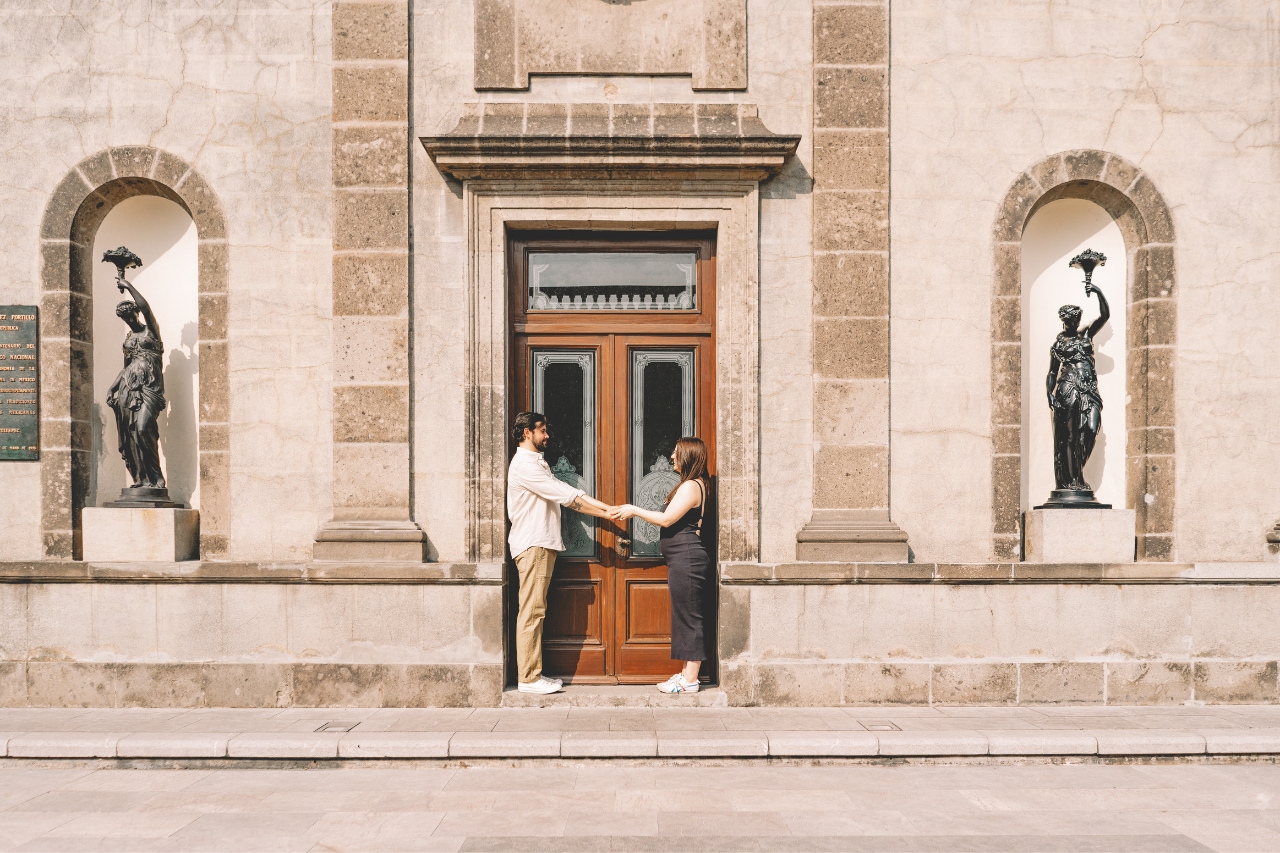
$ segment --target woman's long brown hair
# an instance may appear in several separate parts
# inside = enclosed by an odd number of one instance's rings
[[[707,483],[707,449],[705,444],[700,438],[687,436],[681,438],[677,441],[674,449],[676,466],[680,472],[680,480],[666,498],[668,503],[673,499],[680,486],[690,480],[698,480],[703,487],[705,501],[705,491]]]

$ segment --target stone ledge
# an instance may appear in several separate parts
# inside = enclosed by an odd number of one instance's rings
[[[728,104],[555,104],[489,103],[468,105],[453,131],[419,140],[442,173],[456,179],[526,178],[540,174],[564,177],[681,176],[707,180],[715,178],[764,179],[780,172],[797,147],[801,137],[773,133],[760,120],[756,106]]]
[[[291,732],[205,733],[103,733],[69,732],[0,733],[0,757],[44,759],[96,759],[109,758],[330,760],[334,759],[597,758],[888,758],[980,756],[1095,756],[1117,758],[1131,756],[1248,755],[1280,754],[1280,729],[1179,731],[1120,729],[1080,731],[971,730],[868,732],[844,731],[751,731],[519,732],[515,731],[316,733]]]
[[[738,562],[720,562],[720,583],[727,585],[804,585],[878,583],[938,583],[942,584],[1043,583],[1280,584],[1280,563],[1264,562],[1236,563],[1170,563],[1164,562],[1071,564],[1051,563],[961,563],[797,562],[771,564]]]
[[[318,561],[306,562],[200,561],[111,563],[78,561],[0,561],[0,583],[124,582],[129,583],[285,583],[502,585],[502,563],[345,562]]]

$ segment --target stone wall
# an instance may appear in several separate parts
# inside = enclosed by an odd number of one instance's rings
[[[771,567],[769,583],[729,581],[721,587],[720,680],[731,704],[763,706],[1069,704],[1279,703],[1280,634],[1269,614],[1280,605],[1280,583],[1210,582],[1212,576],[1266,574],[1262,563],[1227,567],[1175,566],[1169,571],[1202,578],[1137,582],[1015,582],[1013,565],[934,566],[917,563],[891,581],[880,572],[891,567],[861,566],[858,580],[835,580],[840,564],[828,564],[832,574],[816,584],[787,581],[788,566]],[[985,572],[1006,574],[1002,582],[963,581]],[[1082,567],[1041,567],[1060,574]]]
[[[498,704],[503,680],[502,586],[496,584],[446,583],[235,582],[235,569],[248,570],[243,564],[223,564],[224,581],[154,582],[0,583],[0,707],[70,707],[337,707],[490,706]],[[275,566],[274,571],[289,574],[290,566]]]
[[[1280,510],[1280,338],[1275,333],[1280,294],[1275,287],[1280,164],[1277,159],[1274,60],[1267,3],[1153,6],[1134,0],[1091,7],[1040,0],[1015,5],[989,0],[966,4],[963,12],[942,0],[893,2],[891,28],[892,507],[919,560],[980,560],[992,558],[992,435],[991,296],[998,279],[991,239],[999,205],[1021,172],[1059,152],[1088,148],[1125,158],[1145,174],[1170,208],[1177,242],[1176,415],[1178,434],[1171,560],[1261,560],[1265,536]]]
[[[201,419],[217,424],[210,453],[231,452],[226,517],[209,520],[220,553],[239,558],[307,558],[317,525],[328,517],[330,502],[330,181],[330,27],[328,6],[294,3],[233,3],[215,7],[151,2],[93,6],[74,13],[28,4],[5,4],[0,10],[0,28],[8,38],[5,84],[0,90],[7,153],[0,155],[0,217],[6,237],[0,247],[0,303],[41,304],[42,217],[60,183],[84,160],[112,149],[146,146],[194,167],[226,216],[225,244],[202,243],[201,264],[225,276],[226,290],[207,292],[210,324],[201,337],[227,339],[230,411],[201,412]],[[40,468],[60,462],[55,453],[39,463],[0,464],[0,545],[4,559],[40,558],[42,504],[63,499],[56,490],[42,494]],[[69,489],[69,471],[52,478],[59,489]]]

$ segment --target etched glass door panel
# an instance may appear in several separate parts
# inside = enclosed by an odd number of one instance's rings
[[[546,415],[550,437],[545,456],[553,473],[560,480],[591,495],[596,493],[595,351],[591,350],[536,351],[532,353],[532,387],[533,409]],[[593,557],[596,553],[596,519],[563,507],[561,513],[561,530],[565,548],[561,557]]]
[[[679,482],[679,476],[673,469],[670,457],[678,438],[695,434],[694,389],[694,352],[690,350],[666,350],[639,349],[631,351],[631,467],[632,503],[644,509],[661,510],[668,494]],[[658,527],[635,517],[631,523],[632,555],[638,557],[655,557],[660,555]]]
[[[697,309],[697,252],[649,251],[615,252],[595,251],[591,252],[529,252],[527,273],[529,311],[588,311],[611,310],[692,311]]]

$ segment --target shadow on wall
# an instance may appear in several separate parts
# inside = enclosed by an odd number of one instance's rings
[[[123,366],[122,345],[128,330],[115,313],[116,304],[126,298],[114,284],[115,266],[98,262],[104,251],[124,245],[141,257],[145,266],[129,272],[130,279],[152,306],[165,347],[164,378],[167,407],[158,419],[161,459],[172,499],[199,508],[198,417],[198,248],[196,228],[189,214],[176,203],[157,196],[138,196],[121,201],[106,217],[94,238],[93,301],[93,360],[94,392],[91,412],[94,462],[87,503],[91,507],[116,498],[130,480],[119,452],[114,412],[105,404],[107,392]]]

